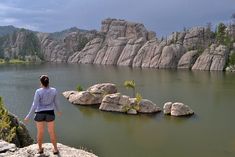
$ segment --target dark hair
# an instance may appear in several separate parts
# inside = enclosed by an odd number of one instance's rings
[[[45,87],[48,87],[49,83],[49,77],[46,75],[42,75],[40,76],[40,80],[41,84]]]

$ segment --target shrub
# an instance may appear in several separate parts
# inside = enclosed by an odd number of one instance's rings
[[[132,89],[133,91],[133,97],[135,97],[135,87],[136,85],[134,80],[127,80],[124,82],[124,86],[128,89]]]
[[[229,58],[229,65],[235,65],[235,52],[231,53],[231,54]]]
[[[16,127],[11,127],[11,123],[10,118],[8,112],[5,108],[1,97],[0,98],[0,139],[4,140],[8,142],[12,142],[13,139],[16,135]]]
[[[78,84],[76,89],[78,90],[76,91],[80,91],[78,92],[83,91],[83,89],[81,85],[79,84]]]

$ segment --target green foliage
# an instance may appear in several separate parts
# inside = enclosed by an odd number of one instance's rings
[[[220,22],[216,29],[216,39],[219,43],[223,43],[224,42],[224,38],[226,33],[225,32],[226,27],[225,24],[221,23]]]
[[[81,51],[89,41],[86,37],[82,36],[80,36],[78,43],[79,43],[77,49],[79,51]]]
[[[8,36],[6,35],[7,36],[0,37],[0,58],[2,58],[3,60],[4,56],[4,46],[3,48],[4,43],[7,39]]]
[[[11,123],[10,118],[8,112],[5,108],[1,97],[0,98],[0,139],[4,140],[8,142],[11,142],[12,140],[16,135],[16,127],[11,127]]]
[[[231,54],[229,58],[229,65],[235,65],[235,52],[231,53]]]
[[[138,103],[139,105],[142,100],[142,97],[140,93],[137,93],[136,96],[137,105]]]
[[[21,30],[21,31],[25,31],[25,38],[22,48],[20,50],[19,55],[23,57],[25,57],[27,55],[32,55],[30,56],[36,55],[41,59],[43,59],[43,57],[41,53],[41,50],[38,38],[37,37],[33,32],[30,32],[25,30]]]
[[[134,106],[132,107],[137,111],[141,110],[140,109],[140,102],[142,101],[142,97],[140,93],[137,93],[136,96],[136,100],[137,104]]]
[[[132,89],[133,91],[133,97],[135,97],[135,87],[136,85],[134,80],[127,80],[124,82],[124,86],[128,89]]]
[[[221,23],[220,22],[216,29],[216,39],[217,43],[225,45],[230,49],[232,45],[233,40],[232,39],[226,32],[226,28],[225,24]]]
[[[7,58],[4,58],[5,63],[9,63],[10,59],[11,58],[5,57]]]
[[[76,91],[80,91],[78,92],[83,91],[83,89],[81,85],[79,84],[78,84],[76,89],[78,90]]]

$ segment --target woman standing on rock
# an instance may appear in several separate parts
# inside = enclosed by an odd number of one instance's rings
[[[58,107],[57,95],[57,91],[55,88],[49,87],[49,79],[47,75],[41,75],[40,78],[41,88],[37,89],[35,93],[34,98],[31,109],[30,110],[28,114],[24,119],[25,123],[28,123],[31,116],[35,111],[35,115],[34,120],[36,121],[37,131],[37,140],[39,149],[38,153],[42,154],[43,152],[42,144],[43,142],[44,128],[47,123],[48,130],[50,137],[51,143],[52,143],[54,147],[54,152],[53,150],[54,155],[59,153],[57,146],[57,142],[55,130],[55,124],[54,122],[55,118],[54,109],[56,109],[60,117],[61,113]]]

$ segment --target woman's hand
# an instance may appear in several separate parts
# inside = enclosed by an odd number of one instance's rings
[[[29,122],[29,118],[25,118],[24,121],[25,124],[28,124]]]
[[[58,111],[57,114],[59,116],[63,115],[62,114],[62,112]]]

